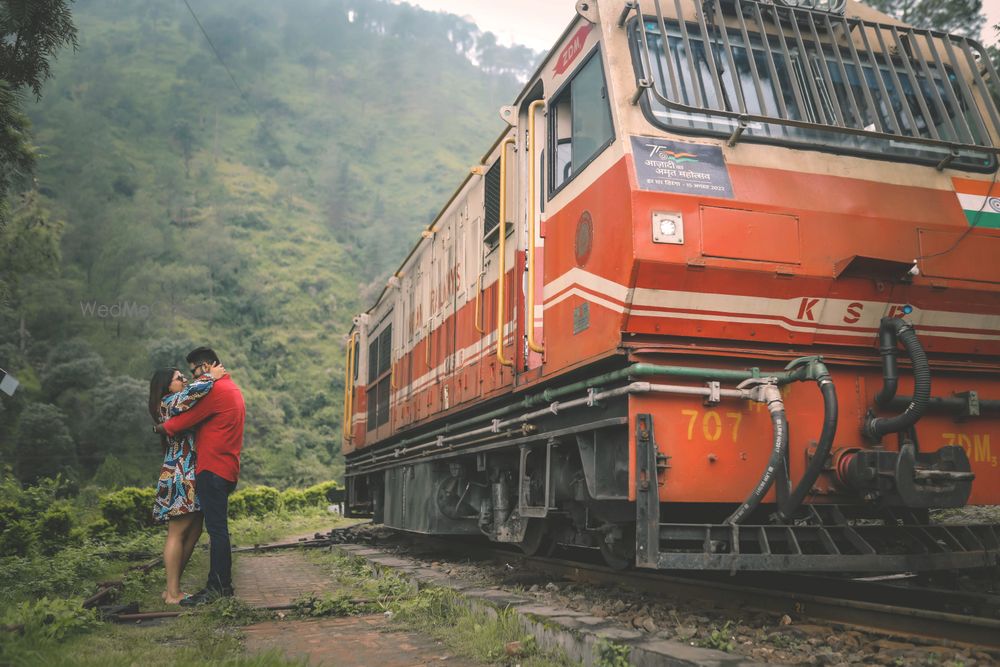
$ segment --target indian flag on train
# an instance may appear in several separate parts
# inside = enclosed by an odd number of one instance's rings
[[[981,228],[1000,229],[1000,184],[996,181],[984,181],[956,178],[952,178],[958,199],[969,224]]]

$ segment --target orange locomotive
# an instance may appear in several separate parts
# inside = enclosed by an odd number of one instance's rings
[[[1000,526],[935,524],[930,509],[1000,503],[1000,191],[996,183],[1000,117],[992,98],[999,77],[980,45],[969,39],[910,27],[851,0],[582,0],[573,21],[513,104],[500,112],[508,127],[442,210],[369,311],[355,318],[347,354],[344,442],[350,511],[407,531],[480,535],[534,552],[559,544],[598,548],[612,565],[686,569],[909,570],[987,566],[1000,555]]]

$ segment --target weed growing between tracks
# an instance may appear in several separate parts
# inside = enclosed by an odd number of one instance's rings
[[[735,651],[735,640],[733,636],[732,623],[727,621],[721,628],[712,629],[707,636],[696,641],[694,644],[703,648],[707,648],[729,652]]]
[[[439,641],[458,654],[481,663],[504,665],[518,664],[527,667],[561,667],[575,664],[562,655],[541,651],[533,637],[526,634],[514,610],[500,609],[492,612],[473,610],[460,595],[447,588],[431,587],[418,588],[408,580],[392,571],[378,571],[362,559],[329,552],[312,552],[309,559],[329,570],[346,591],[340,599],[321,602],[312,608],[312,615],[322,605],[334,614],[342,610],[347,614],[384,612],[399,629],[417,632]],[[345,601],[348,595],[371,602],[364,605],[349,604]]]
[[[605,640],[602,640],[597,644],[596,649],[597,659],[596,663],[597,667],[630,667],[631,663],[629,659],[631,650],[626,646]]]

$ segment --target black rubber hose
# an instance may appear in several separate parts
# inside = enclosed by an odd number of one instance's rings
[[[898,386],[897,343],[896,328],[885,325],[885,318],[882,322],[879,332],[879,344],[883,370],[883,386],[875,398],[876,405],[884,408],[895,396]]]
[[[820,437],[814,454],[801,478],[795,487],[787,496],[783,503],[779,497],[777,517],[782,521],[786,521],[797,512],[806,496],[811,490],[817,479],[824,469],[835,438],[838,418],[838,400],[833,382],[829,375],[824,375],[817,379],[824,403],[824,418]]]
[[[776,504],[780,508],[786,505],[790,490],[789,469],[789,452],[787,448],[785,454],[775,474],[774,486],[776,494]],[[788,436],[790,444],[791,439],[790,428],[790,424],[788,428],[789,432]]]
[[[771,419],[773,428],[774,442],[768,464],[760,480],[747,499],[725,520],[725,524],[738,524],[750,515],[758,506],[774,482],[776,472],[783,464],[788,445],[788,426],[785,411],[783,407],[771,411]]]
[[[885,434],[899,432],[909,429],[922,417],[928,406],[931,387],[931,376],[927,357],[912,326],[906,321],[896,318],[882,318],[880,329],[880,341],[885,330],[891,330],[898,341],[902,343],[908,354],[913,368],[914,380],[913,399],[901,414],[887,418],[877,417],[871,413],[867,416],[864,428],[864,435],[875,442],[880,441]]]

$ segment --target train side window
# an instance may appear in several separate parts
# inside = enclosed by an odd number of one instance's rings
[[[553,157],[550,166],[550,195],[555,193],[585,167],[613,141],[614,135],[608,92],[599,51],[595,49],[569,82],[556,96],[550,107],[550,153]]]
[[[367,427],[369,431],[387,423],[389,418],[389,403],[391,388],[391,366],[392,328],[390,324],[369,344],[367,404]]]
[[[492,247],[498,244],[498,235],[500,211],[500,161],[498,158],[485,174],[484,191],[484,214],[483,237],[485,242]]]

